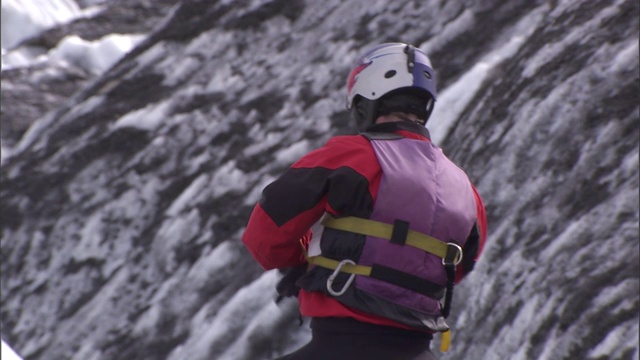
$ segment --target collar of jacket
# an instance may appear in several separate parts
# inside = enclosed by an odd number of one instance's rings
[[[429,140],[431,139],[428,129],[421,125],[413,123],[401,121],[396,122],[392,122],[386,123],[374,124],[366,128],[365,132],[373,132],[390,133],[394,133],[400,131],[407,131],[424,137]]]

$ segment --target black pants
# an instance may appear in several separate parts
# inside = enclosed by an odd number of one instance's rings
[[[277,360],[400,360],[437,360],[430,350],[431,335],[421,332],[365,323],[349,318],[315,318],[311,320],[312,338],[310,342],[296,351]]]

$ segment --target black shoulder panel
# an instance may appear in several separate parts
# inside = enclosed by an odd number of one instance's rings
[[[265,188],[260,201],[261,206],[277,225],[281,226],[305,211],[314,207],[326,196],[330,206],[338,212],[353,216],[369,216],[373,207],[373,200],[369,190],[369,183],[366,177],[349,167],[341,167],[337,169],[318,168],[290,168],[284,172],[282,176]]]
[[[368,139],[369,141],[378,140],[395,140],[404,138],[400,135],[394,133],[372,132],[362,132],[364,133],[359,133]]]

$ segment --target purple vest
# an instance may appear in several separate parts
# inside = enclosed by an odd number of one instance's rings
[[[371,140],[372,145],[383,173],[372,215],[370,219],[391,224],[397,219],[409,222],[410,229],[429,235],[445,242],[453,242],[463,247],[476,219],[476,206],[470,182],[466,174],[443,154],[442,150],[430,142],[403,138],[396,140]],[[375,264],[384,265],[420,277],[438,285],[445,286],[447,278],[441,258],[414,247],[394,244],[387,240],[368,236],[357,264],[369,266]],[[440,316],[440,305],[438,300],[386,282],[364,276],[356,276],[355,287],[398,305],[435,317]]]
[[[297,282],[306,291],[321,291],[349,307],[397,321],[413,328],[444,332],[448,327],[441,312],[440,304],[447,281],[447,276],[441,258],[411,246],[393,243],[388,240],[329,228],[325,228],[319,238],[318,251],[322,247],[322,254],[338,261],[349,259],[360,265],[379,269],[384,268],[387,276],[366,276],[356,275],[353,283],[347,285],[350,274],[340,273],[333,284],[333,289],[345,289],[341,295],[334,296],[327,291],[327,279],[335,271],[315,265]],[[409,229],[429,235],[444,242],[453,242],[463,247],[476,221],[476,206],[470,181],[465,173],[445,156],[441,150],[430,142],[410,139],[386,133],[365,134],[370,141],[382,171],[381,183],[369,219],[393,225],[398,220],[409,223]],[[418,292],[410,290],[417,278],[420,284],[428,283],[431,290]],[[405,281],[408,277],[412,283],[408,286]]]

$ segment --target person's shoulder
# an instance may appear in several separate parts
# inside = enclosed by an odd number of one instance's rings
[[[370,142],[363,136],[359,134],[354,135],[341,135],[335,136],[329,139],[326,144],[328,146],[351,146],[366,145]]]
[[[310,152],[293,165],[296,167],[317,167],[336,168],[342,166],[347,166],[357,168],[376,159],[369,141],[364,136],[358,135],[339,135],[331,138],[326,142],[324,146]]]

